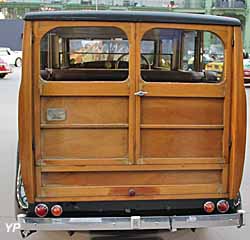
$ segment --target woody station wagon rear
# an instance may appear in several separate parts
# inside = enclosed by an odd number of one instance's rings
[[[246,117],[246,105],[243,78],[241,31],[239,21],[231,18],[184,14],[135,12],[90,12],[63,12],[33,13],[26,15],[23,49],[23,74],[20,94],[19,117],[19,160],[21,168],[18,184],[24,186],[23,191],[18,191],[19,203],[26,213],[17,216],[23,230],[65,230],[70,231],[99,230],[160,229],[196,228],[200,227],[242,225],[243,221],[239,191],[244,161]],[[223,50],[211,56],[209,50],[212,44]]]

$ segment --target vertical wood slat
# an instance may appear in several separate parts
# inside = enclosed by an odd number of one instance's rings
[[[129,150],[129,157],[128,155],[129,160],[129,164],[134,164],[135,154],[135,140],[134,142],[135,134],[135,106],[135,97],[134,93],[136,90],[136,80],[135,82],[136,74],[136,66],[137,66],[135,58],[136,51],[135,42],[136,31],[135,24],[131,23],[130,24],[130,28],[131,28],[129,36],[130,42],[129,40],[130,45],[129,49],[130,49],[130,59],[129,69],[130,67],[129,73],[130,77],[129,82],[130,93],[129,100],[129,146],[128,144]]]
[[[32,65],[33,61],[32,50],[32,31],[33,27],[31,22],[26,22],[24,27],[23,48],[25,50],[23,53],[23,65],[25,66],[22,70],[22,80],[20,88],[19,101],[19,159],[21,166],[21,173],[25,188],[27,199],[29,203],[33,203],[35,200],[35,176],[32,145],[33,141],[33,110],[32,87]]]
[[[243,173],[244,161],[245,155],[246,133],[246,97],[244,85],[243,69],[242,38],[241,34],[242,34],[240,27],[234,27],[234,39],[233,60],[233,65],[232,88],[232,92],[231,115],[232,115],[231,122],[231,139],[232,143],[230,155],[230,162],[229,185],[229,198],[236,198],[240,187]]]
[[[230,130],[231,114],[230,110],[231,106],[231,98],[232,74],[232,70],[231,66],[233,66],[232,55],[232,46],[233,28],[231,27],[229,28],[228,29],[228,33],[227,40],[224,47],[225,47],[225,54],[224,58],[226,62],[226,64],[224,64],[224,79],[226,80],[225,91],[224,105],[223,120],[224,127],[223,138],[223,156],[227,163],[229,162],[230,134]]]
[[[136,133],[135,142],[136,149],[135,156],[135,164],[143,164],[143,160],[140,158],[141,148],[141,131],[140,127],[141,121],[141,97],[137,96],[136,95],[135,102],[135,107],[136,111],[135,124],[136,129],[135,132]],[[141,48],[141,25],[142,24],[138,23],[136,25],[135,23],[136,29],[136,44],[135,42],[136,48],[136,53],[135,60],[136,66],[140,66],[141,58],[140,50]],[[140,71],[141,71],[140,67],[137,67],[135,70],[136,74],[135,79],[136,83],[136,87],[135,92],[138,91],[142,90],[142,85],[140,85]]]
[[[41,115],[41,111],[40,88],[40,61],[40,40],[35,38],[34,41],[34,60],[37,64],[34,65],[33,85],[33,90],[34,96],[33,94],[34,108],[33,118],[34,120],[34,134],[35,154],[35,162],[36,162],[41,159],[41,151],[40,147],[41,135],[40,123]],[[39,26],[37,22],[34,25],[34,32],[38,31]]]

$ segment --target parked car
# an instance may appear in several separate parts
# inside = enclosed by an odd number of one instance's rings
[[[246,83],[250,83],[250,59],[245,59],[243,60],[244,66],[244,82]]]
[[[15,65],[17,67],[21,67],[22,63],[22,52],[20,51],[14,51],[9,48],[0,48],[0,56],[4,61],[10,65]]]
[[[9,64],[8,64],[3,60],[0,58],[0,79],[4,78],[5,76],[11,72],[11,68],[10,68]]]
[[[171,230],[226,226],[243,226],[245,215],[241,207],[240,188],[245,158],[246,114],[246,101],[243,80],[243,67],[242,56],[237,52],[242,52],[241,25],[239,19],[201,15],[168,13],[87,11],[49,12],[27,13],[24,19],[25,29],[23,36],[23,71],[19,99],[19,132],[16,185],[16,197],[19,208],[17,218],[23,237],[37,231],[69,231],[71,235],[76,231]],[[209,33],[213,42],[220,42],[223,47],[222,54],[226,51],[225,58],[221,61],[223,54],[217,55],[210,70],[205,71],[203,55],[204,39]],[[193,46],[195,67],[191,71],[183,70],[183,57],[188,48],[183,45]],[[144,41],[149,41],[150,49],[141,48]],[[42,47],[35,47],[30,43],[31,38]],[[234,49],[231,44],[232,31],[235,37]],[[85,59],[76,55],[88,55]],[[75,48],[81,40],[82,46]],[[208,40],[205,46],[210,49]]]

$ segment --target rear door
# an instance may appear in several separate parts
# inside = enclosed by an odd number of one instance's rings
[[[127,189],[121,187],[133,181],[133,176],[127,179],[128,166],[134,164],[135,110],[134,96],[135,88],[135,38],[135,24],[125,23],[102,23],[94,22],[78,23],[68,22],[57,26],[53,23],[42,22],[35,26],[35,49],[40,49],[40,55],[36,54],[34,57],[38,63],[34,74],[35,136],[35,158],[37,173],[37,199],[52,200],[61,197],[68,199],[79,198],[86,201],[90,197],[103,198],[115,195],[116,189],[112,190],[111,186],[121,186],[116,192],[124,192],[127,196]]]
[[[220,27],[213,27],[215,33],[210,33],[212,27],[203,26],[152,24],[137,24],[137,50],[136,62],[138,67],[136,72],[136,164],[157,169],[162,185],[157,187],[159,195],[183,194],[182,197],[191,198],[203,194],[207,196],[219,196],[219,194],[226,194],[228,190],[227,182],[228,170],[230,106],[230,89],[231,75],[229,67],[231,59],[229,48],[231,48],[231,27],[226,30]],[[223,73],[217,70],[207,71],[206,66],[210,62],[218,62],[222,65]],[[211,52],[211,44],[216,44],[224,49],[219,52]],[[152,41],[155,45],[151,44],[151,51],[146,46]],[[200,57],[201,61],[197,61]]]

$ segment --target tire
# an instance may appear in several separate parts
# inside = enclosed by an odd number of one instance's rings
[[[2,73],[1,75],[0,73],[0,78],[4,78],[7,74],[8,73]]]
[[[17,67],[21,67],[22,65],[22,59],[21,58],[17,58],[15,61],[15,66]]]

